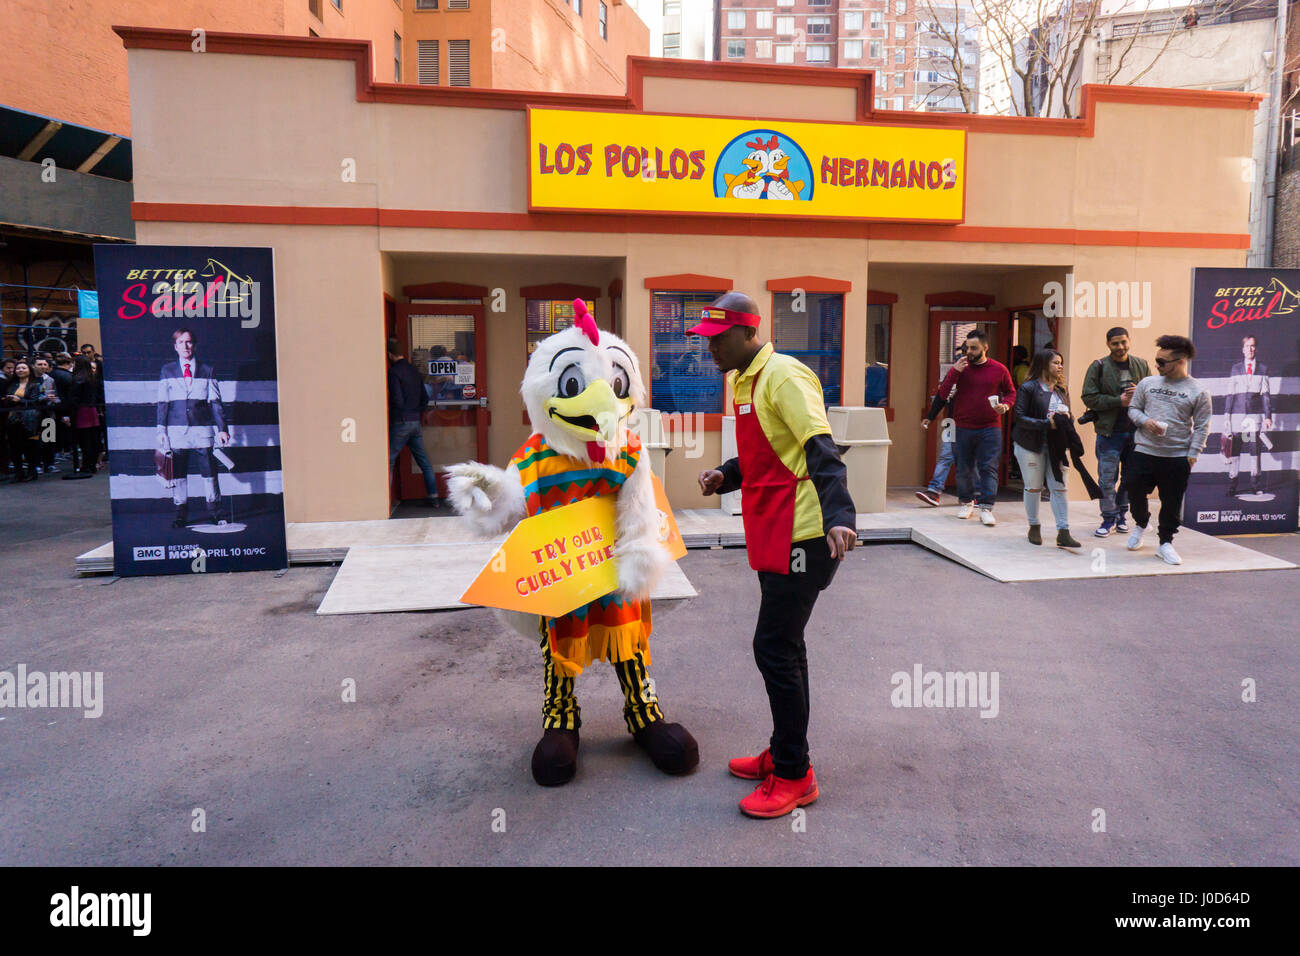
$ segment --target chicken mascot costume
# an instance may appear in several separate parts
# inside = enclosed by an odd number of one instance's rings
[[[686,774],[698,765],[698,744],[680,724],[666,722],[649,678],[651,619],[650,593],[671,558],[659,540],[660,522],[648,456],[643,455],[638,437],[627,429],[628,416],[646,400],[637,358],[624,341],[598,328],[581,300],[574,300],[575,324],[541,341],[529,359],[520,391],[535,431],[503,469],[473,462],[450,467],[449,493],[454,506],[477,533],[487,538],[509,530],[522,519],[594,496],[615,497],[618,590],[558,618],[517,615],[510,623],[539,637],[543,661],[543,735],[532,755],[532,775],[543,787],[567,784],[576,774],[581,720],[574,679],[593,661],[606,660],[614,667],[625,698],[624,717],[629,731],[659,769],[670,774]]]

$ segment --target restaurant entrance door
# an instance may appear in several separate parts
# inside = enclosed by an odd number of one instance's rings
[[[417,302],[398,306],[396,332],[411,363],[421,375],[430,403],[422,418],[423,442],[437,477],[439,488],[426,491],[423,476],[407,448],[401,452],[396,466],[398,500],[423,499],[426,494],[446,498],[445,469],[448,465],[471,460],[484,461],[488,458],[487,435],[489,420],[486,392],[486,342],[484,308],[481,299],[457,301]]]
[[[926,396],[927,408],[940,383],[964,350],[966,337],[972,330],[982,330],[988,337],[989,348],[988,355],[1010,368],[1012,343],[1010,313],[1005,311],[971,310],[944,310],[932,309],[930,315],[928,376]],[[1006,483],[1010,450],[1010,415],[1003,417],[1003,452],[999,473],[999,486]],[[933,475],[940,436],[927,436],[925,479]],[[942,431],[943,413],[930,431]],[[948,476],[947,487],[955,486],[955,468]]]

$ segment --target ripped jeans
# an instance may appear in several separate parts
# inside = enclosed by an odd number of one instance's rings
[[[1041,491],[1045,481],[1050,493],[1050,504],[1056,522],[1057,530],[1069,530],[1068,503],[1065,482],[1056,480],[1049,463],[1046,445],[1042,451],[1035,453],[1016,443],[1014,450],[1024,481],[1024,503],[1029,525],[1040,525],[1039,512]]]

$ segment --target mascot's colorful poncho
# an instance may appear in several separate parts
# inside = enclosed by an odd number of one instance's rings
[[[543,737],[534,751],[531,768],[538,783],[551,786],[566,783],[576,774],[580,714],[573,681],[592,661],[605,660],[613,664],[625,697],[624,715],[629,730],[661,770],[675,774],[690,772],[698,763],[697,743],[681,725],[665,721],[647,673],[651,627],[650,593],[670,558],[659,542],[659,518],[648,460],[626,420],[646,397],[637,359],[625,342],[608,332],[600,332],[580,299],[575,301],[575,325],[542,341],[530,357],[521,390],[535,432],[516,452],[506,469],[475,463],[452,466],[449,491],[453,504],[474,529],[486,537],[506,531],[522,519],[596,495],[615,498],[618,590],[558,618],[531,618],[543,652],[544,678]]]

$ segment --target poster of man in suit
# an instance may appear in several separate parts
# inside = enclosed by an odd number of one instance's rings
[[[188,475],[192,467],[202,479],[209,524],[221,526],[228,521],[220,514],[218,472],[214,449],[217,443],[223,447],[231,442],[221,398],[219,384],[211,365],[196,360],[194,333],[188,327],[175,330],[171,338],[178,359],[163,366],[160,375],[157,408],[157,435],[159,450],[164,458],[170,457],[170,469],[164,463],[164,479],[171,484],[176,512],[172,527],[180,528],[189,525],[188,504]]]
[[[271,249],[100,245],[94,248],[106,374],[105,387],[116,574],[127,575],[278,569],[287,566],[280,452],[272,254]]]
[[[1185,501],[1184,524],[1209,534],[1277,533],[1296,532],[1300,517],[1300,269],[1193,269],[1192,338],[1197,350],[1191,373],[1212,392],[1214,407],[1210,441],[1192,472]]]
[[[1273,446],[1266,433],[1274,428],[1271,413],[1271,383],[1267,368],[1258,355],[1257,336],[1248,334],[1242,337],[1242,361],[1235,363],[1231,369],[1229,387],[1224,409],[1225,423],[1223,434],[1222,453],[1228,462],[1228,497],[1237,497],[1242,455],[1247,457],[1250,495],[1260,495],[1266,491],[1266,477],[1262,467],[1262,451],[1266,445]]]

